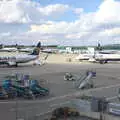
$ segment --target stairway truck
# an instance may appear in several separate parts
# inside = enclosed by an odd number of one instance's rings
[[[38,82],[37,80],[29,80],[31,81],[30,84],[30,89],[35,96],[38,96],[43,95],[44,96],[49,94],[49,90],[46,88],[41,87]]]
[[[17,97],[29,98],[33,98],[34,97],[32,93],[32,92],[29,87],[27,87],[16,85],[11,86],[16,90],[17,94]]]
[[[0,88],[0,100],[3,99],[7,99],[8,97],[7,93],[6,93],[2,87],[1,85]]]
[[[16,91],[12,86],[12,81],[10,80],[4,80],[2,83],[2,87],[6,93],[9,99],[10,98],[16,98],[17,96],[17,92]]]
[[[92,72],[89,72],[88,76],[83,80],[79,86],[79,89],[81,89],[93,87],[93,81],[89,79],[91,79],[93,75]]]
[[[15,84],[13,84],[11,80],[4,80],[2,84],[2,86],[8,95],[10,99],[11,97],[14,98],[18,97],[31,98],[32,96],[32,94],[30,90],[29,89],[29,88]]]
[[[92,74],[92,77],[96,77],[96,71],[91,71],[93,70],[89,71],[90,70],[86,71],[86,76],[89,76],[87,75]]]

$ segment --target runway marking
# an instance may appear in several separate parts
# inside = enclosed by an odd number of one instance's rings
[[[40,108],[40,106],[36,105],[38,106],[31,106],[33,107],[27,106],[28,107],[23,107],[19,108],[21,107],[17,108],[17,110],[27,109],[28,110],[33,110],[34,107],[34,109],[37,108],[35,109]],[[62,103],[48,105],[47,107],[52,107],[59,106],[70,103],[70,101],[66,101],[64,102],[60,102]],[[9,111],[14,112],[12,111],[16,111],[16,109],[16,108],[14,107],[9,110]]]
[[[73,97],[83,94],[87,92],[99,91],[105,89],[111,88],[118,87],[120,86],[120,84],[116,84],[116,85],[105,86],[103,87],[95,88],[87,90],[76,92],[67,94],[60,96],[53,97],[48,99],[42,100],[26,101],[20,101],[18,100],[17,102],[20,103],[18,102],[22,103],[26,103],[30,104],[35,103],[40,103],[51,102],[52,101],[61,99],[69,97]],[[17,101],[1,101],[0,104],[15,104],[16,102]]]
[[[118,80],[120,79],[120,76],[114,77],[110,75],[107,75],[99,74],[100,76],[109,77],[107,78],[112,78],[114,81],[115,79]]]
[[[41,107],[39,106],[32,107],[34,106],[30,107],[31,106],[27,107],[21,107],[17,108],[13,107],[14,108],[9,109],[9,111],[13,112],[17,110],[21,110],[26,109],[30,111],[31,109],[33,112],[33,109],[36,109]]]
[[[37,117],[37,116],[41,116],[52,112],[52,108],[51,110],[49,110],[46,112],[45,112],[38,114],[34,115]]]

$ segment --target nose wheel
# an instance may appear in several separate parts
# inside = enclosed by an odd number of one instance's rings
[[[18,63],[14,64],[16,65],[10,65],[8,62],[7,66],[9,67],[13,66],[18,67]]]
[[[18,67],[18,64],[16,62],[15,67]]]

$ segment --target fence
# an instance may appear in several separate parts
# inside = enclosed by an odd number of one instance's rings
[[[15,105],[17,105],[15,110],[14,113],[18,113],[15,115],[17,115],[16,117],[17,119],[15,120],[43,120],[47,118],[50,118],[52,111],[56,108],[66,106],[71,107],[77,109],[77,111],[81,114],[79,115],[86,116],[92,118],[97,119],[99,120],[100,118],[100,114],[101,116],[100,112],[92,112],[91,107],[91,103],[90,101],[78,99],[74,98],[75,99],[70,100],[70,102],[66,102],[65,104],[60,104],[57,106],[55,106],[51,108],[50,107],[48,104],[49,109],[44,111],[44,108],[41,107],[41,104],[37,104],[35,107],[33,104],[33,108],[31,105],[31,109],[25,110],[24,111],[20,109],[21,105],[17,104]],[[102,114],[104,119],[101,120],[120,120],[120,117],[116,116],[112,116],[115,115],[120,115],[120,104],[110,103],[108,105],[108,111],[106,113]],[[41,110],[42,108],[44,112],[40,112]],[[38,102],[37,100],[36,102]],[[114,115],[111,115],[112,114]]]

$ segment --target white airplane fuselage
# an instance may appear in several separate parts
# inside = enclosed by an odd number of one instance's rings
[[[7,64],[9,66],[18,66],[19,63],[26,63],[32,61],[38,60],[40,51],[41,43],[40,41],[36,46],[32,52],[33,53],[27,54],[21,54],[13,56],[1,56],[0,59],[0,64]]]
[[[1,52],[15,52],[19,49],[12,47],[14,48],[4,48],[0,49]]]
[[[23,55],[9,56],[0,57],[0,64],[6,64],[10,66],[19,64],[20,63],[25,63],[36,60],[38,59],[38,55],[33,55],[21,54]]]
[[[93,54],[88,53],[86,54],[80,54],[75,58],[78,60],[88,60],[90,62],[96,62],[94,61],[98,62],[97,61],[101,63],[106,63],[110,61],[120,61],[120,53],[118,51],[114,52],[109,52],[111,51],[107,52],[109,51],[105,52],[105,51],[98,52],[100,51],[95,51],[95,53]]]
[[[22,48],[24,49],[19,49],[20,52],[32,52],[33,50],[33,48]]]
[[[74,59],[79,60],[88,60],[94,55],[92,54],[86,53],[84,54],[80,54]]]
[[[108,54],[96,54],[95,56],[95,60],[98,61],[102,62],[115,61],[120,61],[120,54],[115,53],[112,53]]]
[[[24,55],[19,55],[15,56],[16,58],[16,62],[19,63],[23,63],[28,62],[34,60],[35,60],[39,57],[38,56],[32,55],[22,54]]]

